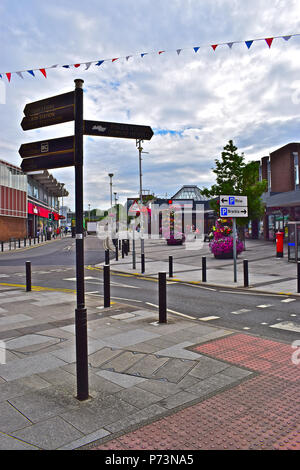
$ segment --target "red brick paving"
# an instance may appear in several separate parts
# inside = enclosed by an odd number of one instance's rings
[[[186,408],[169,416],[101,445],[95,448],[101,450],[188,450],[215,449],[300,450],[300,395],[299,391],[300,379],[300,366],[292,363],[291,357],[294,350],[288,345],[243,334],[237,334],[194,347],[199,353],[257,372],[259,374],[236,386],[197,404]]]

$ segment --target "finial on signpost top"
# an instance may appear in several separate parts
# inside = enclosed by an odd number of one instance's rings
[[[74,80],[75,84],[75,88],[82,88],[83,86],[84,80],[80,79],[76,79]]]

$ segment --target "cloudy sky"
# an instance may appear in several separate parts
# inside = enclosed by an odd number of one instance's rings
[[[0,94],[0,158],[17,165],[22,163],[17,149],[24,143],[73,134],[73,122],[24,132],[20,125],[25,104],[72,90],[75,77],[84,79],[84,119],[147,125],[152,127],[155,136],[149,141],[144,141],[143,168],[143,188],[158,195],[171,197],[184,183],[208,187],[214,183],[214,160],[219,157],[228,140],[232,139],[247,160],[257,160],[289,142],[298,142],[300,138],[300,36],[293,36],[288,40],[274,38],[270,49],[265,41],[254,41],[248,50],[245,40],[300,34],[300,3],[296,0],[252,0],[118,0],[0,0],[1,29]],[[84,208],[105,208],[109,207],[110,193],[108,173],[114,173],[113,188],[121,203],[139,193],[138,151],[134,140],[86,137],[84,147]],[[65,202],[74,210],[74,168],[50,170],[60,182],[65,182],[70,195]],[[25,71],[46,68],[47,79],[37,70],[34,77]],[[22,76],[12,73],[10,84],[5,73],[22,71]],[[85,64],[91,62],[90,66],[75,67],[71,64]],[[100,60],[105,60],[100,67],[94,64]],[[221,44],[214,50],[210,45]]]

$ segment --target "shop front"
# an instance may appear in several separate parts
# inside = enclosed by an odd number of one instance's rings
[[[35,237],[42,234],[46,236],[48,230],[54,233],[58,226],[59,214],[44,207],[38,204],[33,203],[28,201],[28,237]]]

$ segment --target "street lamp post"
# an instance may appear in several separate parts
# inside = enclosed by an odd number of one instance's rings
[[[90,206],[92,205],[88,204],[88,205],[89,214],[88,219],[90,223]]]
[[[114,175],[113,173],[109,173],[108,175],[110,178],[110,205],[111,205],[110,207],[112,208],[112,178]]]
[[[139,187],[140,197],[140,206],[141,204],[140,211],[140,224],[141,244],[141,255],[144,254],[144,248],[143,227],[143,222],[142,207],[143,203],[142,190],[142,152],[143,148],[142,145],[143,140],[137,140],[136,143],[139,153],[139,183],[140,189]]]

